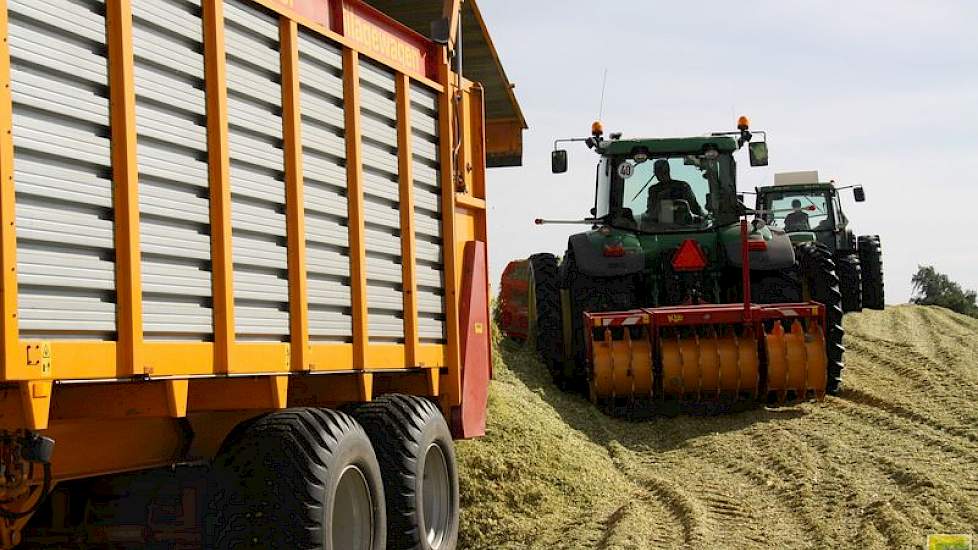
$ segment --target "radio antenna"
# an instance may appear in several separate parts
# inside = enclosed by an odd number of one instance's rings
[[[606,66],[603,72],[603,76],[598,117],[597,116],[597,120],[602,120],[604,100],[605,98],[605,92],[608,70]]]

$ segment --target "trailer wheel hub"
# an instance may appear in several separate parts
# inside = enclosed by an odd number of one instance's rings
[[[337,484],[331,521],[332,531],[332,547],[339,549],[372,549],[373,518],[373,505],[366,479],[360,468],[354,465],[349,465],[344,469]]]
[[[440,446],[436,443],[432,443],[425,452],[422,486],[423,512],[423,523],[427,540],[431,548],[436,549],[440,548],[448,532],[453,514],[453,500],[451,496],[451,480],[446,459]]]

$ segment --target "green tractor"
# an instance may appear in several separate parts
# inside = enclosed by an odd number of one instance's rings
[[[582,141],[598,155],[591,215],[583,220],[535,220],[539,223],[586,224],[590,229],[570,236],[562,259],[547,252],[530,257],[529,307],[534,346],[559,386],[587,394],[607,411],[617,411],[640,402],[720,402],[807,400],[839,391],[843,366],[841,294],[832,256],[814,241],[793,246],[787,233],[768,225],[738,198],[735,155],[747,143],[751,166],[767,165],[767,141],[753,141],[746,117],[739,119],[737,132],[716,133],[703,137],[624,139],[617,133],[606,139],[599,123],[594,124],[591,137],[557,140],[552,157],[552,172],[567,171],[567,151],[556,149],[559,142]]]
[[[882,310],[884,305],[883,265],[879,235],[864,235],[857,238],[849,226],[849,220],[843,212],[840,191],[852,188],[855,202],[865,202],[865,193],[862,186],[835,187],[835,181],[819,182],[818,171],[776,173],[774,185],[756,189],[756,207],[768,225],[783,228],[793,243],[818,242],[831,252],[840,281],[844,312],[858,312],[865,308]]]

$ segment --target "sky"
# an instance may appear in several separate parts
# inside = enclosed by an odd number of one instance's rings
[[[911,297],[910,280],[918,265],[931,265],[967,288],[978,289],[978,176],[978,2],[973,0],[909,1],[737,1],[672,2],[480,0],[479,6],[530,127],[524,134],[523,167],[490,169],[488,179],[490,269],[494,286],[507,262],[538,252],[564,253],[568,236],[587,226],[533,226],[534,218],[581,219],[593,203],[594,154],[581,144],[568,144],[569,171],[562,175],[551,175],[549,159],[555,138],[585,136],[598,116],[603,72],[608,72],[602,118],[606,132],[623,132],[626,137],[669,137],[735,130],[737,115],[749,115],[752,129],[767,131],[770,167],[750,168],[744,150],[738,160],[738,186],[743,192],[772,182],[777,171],[819,170],[820,179],[865,186],[867,202],[854,203],[851,192],[843,192],[843,207],[856,234],[879,234],[882,240],[887,303],[903,303]]]

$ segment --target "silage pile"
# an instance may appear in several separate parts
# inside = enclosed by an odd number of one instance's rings
[[[461,548],[921,548],[928,532],[976,532],[978,523],[978,321],[937,308],[902,306],[847,316],[846,391],[824,403],[761,409],[726,416],[659,418],[637,423],[607,418],[579,397],[564,394],[551,385],[542,367],[528,353],[505,341],[497,346],[495,376],[490,395],[490,424],[485,439],[459,443],[463,507]]]

